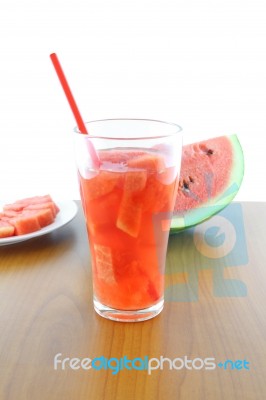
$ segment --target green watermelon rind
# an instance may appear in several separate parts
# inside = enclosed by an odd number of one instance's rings
[[[184,215],[179,217],[173,216],[171,224],[170,234],[174,234],[197,225],[205,221],[221,211],[228,205],[229,205],[238,192],[242,182],[244,174],[244,161],[243,150],[236,134],[234,135],[227,136],[231,143],[233,151],[233,163],[229,182],[222,193],[206,202],[202,203],[202,206],[198,207],[186,212]]]

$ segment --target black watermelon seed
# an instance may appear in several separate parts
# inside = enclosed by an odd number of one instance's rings
[[[202,143],[204,144],[200,144],[199,146],[201,151],[207,155],[208,155],[208,156],[213,154],[214,152],[215,151],[209,148],[207,148],[206,144]]]
[[[185,180],[183,180],[183,186],[185,190],[189,190],[189,185],[187,181]]]

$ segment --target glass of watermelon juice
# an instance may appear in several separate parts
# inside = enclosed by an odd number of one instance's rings
[[[86,125],[89,135],[82,134],[75,128],[75,146],[81,197],[87,228],[91,255],[94,299],[94,307],[97,313],[106,318],[119,321],[142,321],[156,316],[163,309],[164,273],[171,214],[173,210],[177,189],[182,147],[181,128],[175,124],[152,120],[136,119],[110,119],[88,122]],[[94,147],[100,160],[100,165],[96,166],[91,153],[91,143]]]

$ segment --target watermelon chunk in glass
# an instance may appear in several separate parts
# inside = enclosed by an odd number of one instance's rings
[[[125,173],[124,191],[120,205],[116,226],[117,227],[132,237],[137,238],[139,234],[141,226],[144,212],[155,212],[162,211],[167,201],[171,198],[172,186],[163,184],[159,181],[158,177],[160,173],[166,170],[164,159],[161,155],[154,153],[147,153],[142,153],[127,161],[127,166],[133,169]]]
[[[160,172],[160,171],[165,169],[165,164],[163,156],[159,156],[158,154],[149,154],[145,153],[145,154],[139,156],[132,159],[127,162],[127,166],[135,168],[143,169],[146,171]]]
[[[125,192],[122,198],[120,205],[117,219],[116,226],[118,228],[132,237],[137,238],[139,233],[141,224],[142,216],[142,206],[141,202],[136,202],[133,197],[129,194]]]

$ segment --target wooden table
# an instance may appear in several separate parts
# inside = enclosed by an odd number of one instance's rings
[[[236,255],[220,257],[208,263],[200,250],[196,250],[195,237],[203,236],[205,224],[200,225],[198,235],[192,230],[170,237],[167,259],[166,284],[166,301],[164,311],[155,319],[135,324],[112,322],[99,317],[93,310],[90,259],[83,217],[81,209],[76,218],[66,226],[45,236],[22,243],[0,248],[0,400],[28,400],[131,399],[212,399],[242,399],[261,400],[266,398],[266,235],[265,231],[266,203],[244,203],[236,206],[242,208],[246,240],[240,231],[241,244]],[[152,370],[150,375],[147,370],[124,369],[114,375],[111,369],[54,369],[54,358],[57,353],[62,353],[61,358],[79,358],[112,357],[133,359],[137,357],[159,358],[166,357],[171,361],[164,361],[164,368]],[[202,363],[205,358],[214,358],[214,369],[205,369]],[[151,366],[160,366],[154,359]],[[184,365],[187,356],[189,370]],[[229,358],[233,363],[223,364]],[[177,368],[170,369],[170,362]]]

